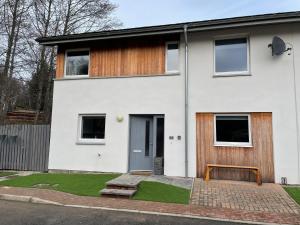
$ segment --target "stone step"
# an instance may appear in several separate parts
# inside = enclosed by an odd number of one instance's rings
[[[130,171],[131,176],[132,175],[146,176],[150,176],[154,173],[152,171],[148,170],[134,170]]]
[[[132,190],[116,189],[108,189],[106,188],[100,191],[101,196],[105,196],[109,197],[107,196],[114,197],[123,197],[130,198],[135,194],[137,190]]]
[[[137,190],[138,186],[138,185],[122,184],[106,184],[106,189],[115,189],[130,190]]]

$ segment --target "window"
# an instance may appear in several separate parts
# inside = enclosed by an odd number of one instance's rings
[[[214,120],[215,125],[214,127],[215,131],[215,135],[214,139],[215,141],[215,145],[230,146],[251,146],[252,144],[251,138],[250,121],[250,116],[248,115],[215,115],[215,122]]]
[[[100,143],[104,143],[105,135],[105,119],[106,121],[105,115],[80,115],[79,119],[80,125],[79,138],[79,143],[93,143],[97,144]]]
[[[150,143],[150,121],[148,120],[146,121],[145,130],[145,156],[148,157],[149,155],[149,151],[150,153],[149,149],[150,145],[149,147]]]
[[[247,38],[239,38],[235,39],[215,40],[215,75],[220,75],[249,74],[249,57],[248,42]]]
[[[89,73],[89,50],[75,51],[71,50],[73,51],[68,51],[67,50],[66,55],[65,76],[77,76],[82,75],[87,76]]]
[[[166,71],[167,73],[174,72],[178,72],[179,70],[179,46],[177,42],[170,42],[166,44],[167,51],[166,58]]]

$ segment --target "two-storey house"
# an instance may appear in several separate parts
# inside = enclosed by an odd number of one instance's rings
[[[287,178],[288,183],[300,183],[300,153],[299,126],[300,96],[300,12],[291,12],[186,23],[50,37],[42,37],[37,40],[41,45],[58,47],[56,75],[54,89],[49,165],[50,170],[69,170],[115,172],[145,171],[171,176],[180,176],[203,177],[205,168],[208,163],[216,164],[258,167],[261,171],[263,182],[281,182],[281,178]],[[252,180],[254,176],[248,170],[225,169],[217,169],[212,171],[212,177],[219,179]],[[281,55],[272,55],[272,41],[275,36],[280,37],[287,45]]]

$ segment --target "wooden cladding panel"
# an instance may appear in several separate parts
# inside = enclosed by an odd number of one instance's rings
[[[63,78],[64,74],[64,60],[65,54],[64,49],[60,48],[58,48],[56,62],[56,78]]]
[[[102,77],[111,76],[146,75],[165,74],[165,45],[163,41],[157,41],[150,44],[141,42],[138,42],[134,44],[130,43],[124,43],[110,47],[105,47],[105,46],[92,49],[91,58],[91,68],[90,73],[91,77]]]
[[[138,39],[118,40],[102,42],[86,43],[82,44],[81,48],[90,48],[90,66],[89,71],[90,77],[104,77],[127,76],[154,75],[165,74],[165,45],[166,41],[173,41],[179,39],[174,37],[170,37],[168,38]],[[62,78],[64,74],[64,65],[65,49],[75,49],[79,47],[73,46],[59,46],[57,58],[57,65],[56,78]]]
[[[206,164],[219,164],[243,166],[252,166],[257,167],[261,170],[263,182],[274,182],[273,144],[272,139],[272,113],[251,113],[251,126],[253,147],[226,147],[214,146],[214,113],[197,113],[196,116],[197,124],[196,122],[197,136],[197,177],[203,177]],[[246,180],[256,181],[254,175],[250,172],[246,170],[245,171],[237,169],[214,169],[211,174],[211,177],[217,179]]]

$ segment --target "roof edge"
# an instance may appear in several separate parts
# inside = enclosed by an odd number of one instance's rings
[[[105,31],[76,34],[56,36],[44,37],[37,38],[36,41],[42,45],[49,46],[54,46],[60,44],[76,42],[110,39],[129,37],[148,36],[152,35],[181,33],[183,30],[183,26],[187,25],[190,31],[200,31],[221,29],[238,27],[245,26],[251,26],[271,24],[290,23],[296,22],[300,22],[300,11],[296,11],[294,12],[278,13],[249,16],[237,17],[221,19],[191,22],[164,25],[152,26],[133,28]]]

